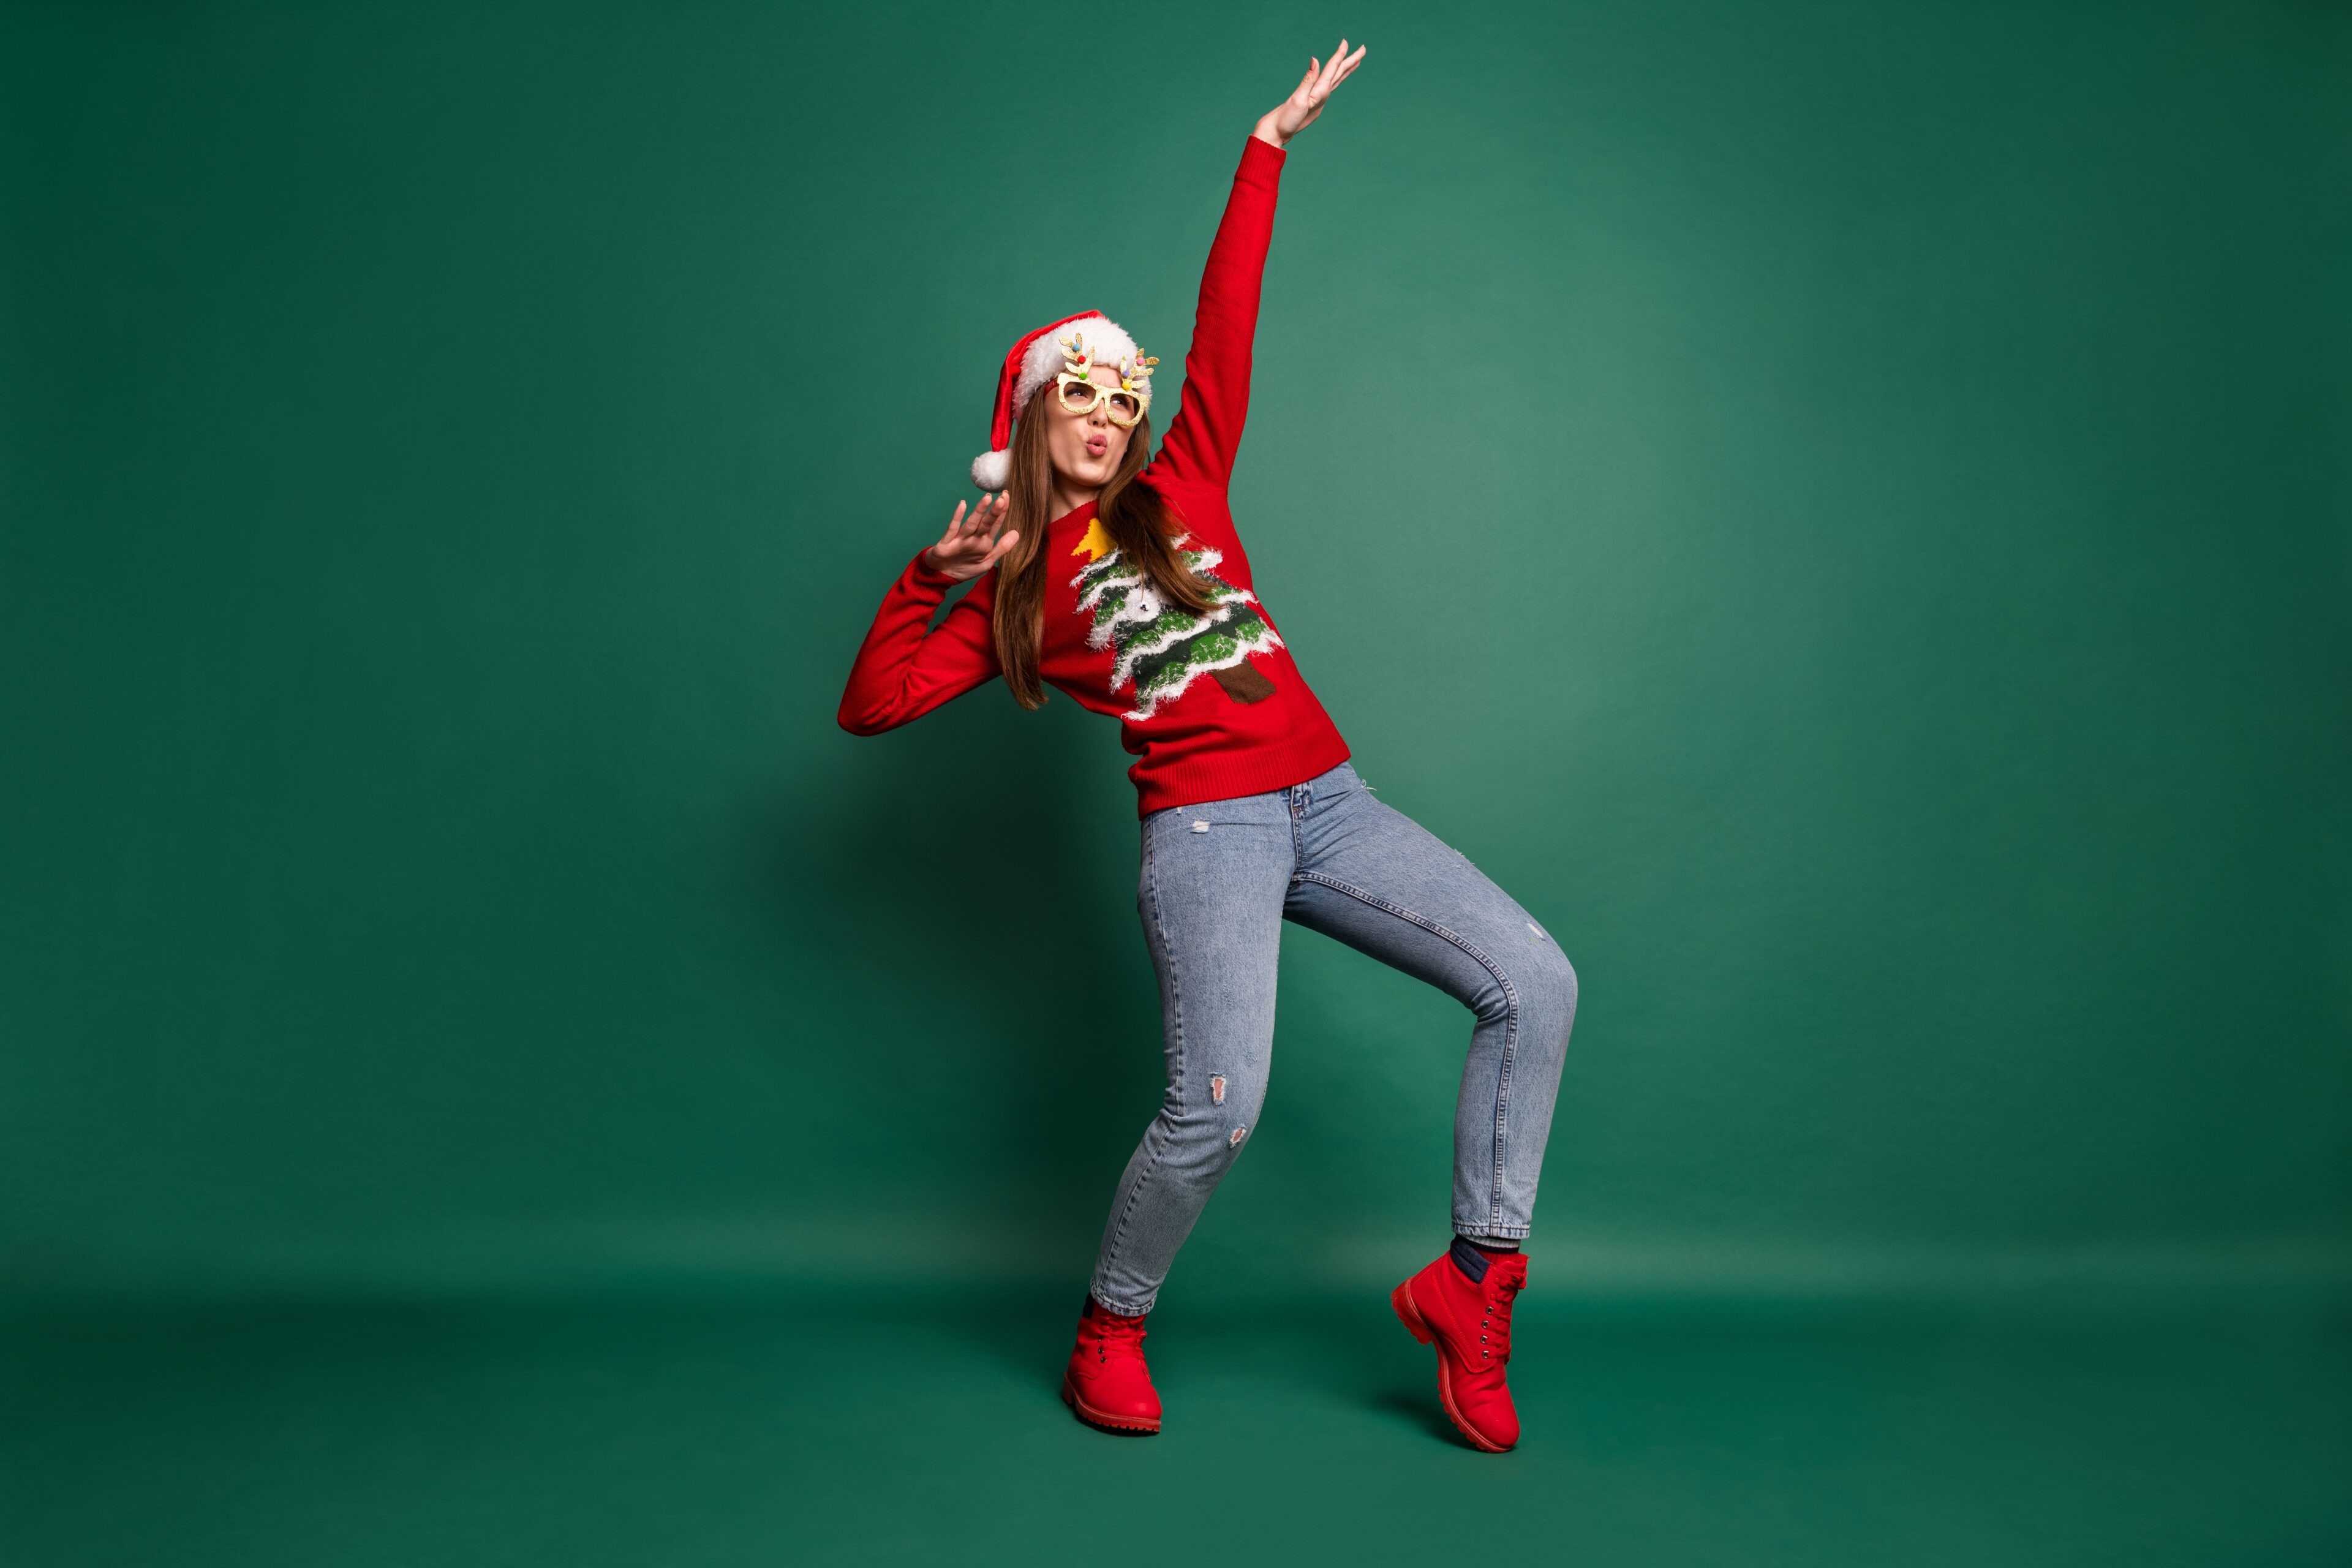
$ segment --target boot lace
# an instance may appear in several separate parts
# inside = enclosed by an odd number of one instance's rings
[[[1141,1358],[1140,1342],[1146,1334],[1143,1318],[1107,1313],[1092,1320],[1098,1363],[1107,1363],[1111,1355]]]
[[[1524,1279],[1513,1274],[1505,1276],[1489,1289],[1486,1311],[1481,1323],[1481,1365],[1500,1370],[1510,1357],[1511,1312],[1517,1294],[1524,1288]]]

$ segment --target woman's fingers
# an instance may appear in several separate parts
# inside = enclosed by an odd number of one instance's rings
[[[1316,79],[1304,94],[1298,128],[1302,129],[1318,119],[1332,92],[1353,70],[1365,51],[1360,47],[1351,56],[1347,49],[1347,42],[1343,37],[1339,49],[1317,74]]]
[[[1332,72],[1345,51],[1343,39],[1340,50],[1317,67],[1307,91],[1308,100],[1312,101],[1319,99],[1328,89]]]
[[[1340,47],[1330,67],[1327,68],[1323,89],[1325,97],[1351,73],[1364,53],[1360,47],[1351,56],[1349,52],[1343,38]]]
[[[1304,113],[1300,127],[1316,118],[1330,92],[1352,68],[1347,40],[1343,37],[1328,60],[1317,60],[1311,56],[1309,72],[1294,99]]]
[[[942,538],[933,548],[942,558],[958,559],[976,548],[986,549],[987,536],[1005,514],[1009,507],[1009,491],[990,495],[984,494],[976,506],[960,500]]]
[[[1351,74],[1363,57],[1364,49],[1360,46],[1350,56],[1343,39],[1339,52],[1326,73],[1327,80],[1321,85],[1326,97]]]
[[[962,539],[977,542],[984,541],[1006,510],[1004,496],[984,496],[963,521],[959,532]]]
[[[961,552],[961,542],[964,536],[964,521],[967,510],[967,503],[960,500],[940,538],[930,549],[944,558]]]

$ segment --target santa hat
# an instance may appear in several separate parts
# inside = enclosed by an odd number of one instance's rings
[[[1150,368],[1130,335],[1098,311],[1087,311],[1058,321],[1024,335],[1005,357],[996,391],[989,451],[974,459],[971,471],[974,483],[984,490],[1003,490],[1009,482],[1011,469],[1009,447],[1013,421],[1020,416],[1033,394],[1050,382],[1086,350],[1097,363],[1121,367],[1125,379],[1150,398]]]

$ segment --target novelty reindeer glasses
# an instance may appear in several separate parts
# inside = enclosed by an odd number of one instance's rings
[[[1057,399],[1063,408],[1076,416],[1090,413],[1099,405],[1106,405],[1107,416],[1122,427],[1136,426],[1150,405],[1150,369],[1160,362],[1156,357],[1145,356],[1139,351],[1118,361],[1119,387],[1114,390],[1092,381],[1093,350],[1086,344],[1082,330],[1057,340],[1067,367],[1055,377]]]

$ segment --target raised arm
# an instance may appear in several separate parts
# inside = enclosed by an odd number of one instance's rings
[[[1356,68],[1366,53],[1360,47],[1350,56],[1344,39],[1328,64],[1314,59],[1290,97],[1261,119],[1247,142],[1203,272],[1179,410],[1169,428],[1157,461],[1171,479],[1221,487],[1227,485],[1246,417],[1254,339],[1265,258],[1287,142],[1318,116],[1332,92]]]
[[[854,734],[869,735],[903,725],[1002,674],[992,636],[993,576],[979,584],[927,635],[929,619],[954,583],[986,574],[1020,536],[1013,530],[992,541],[990,531],[1005,513],[1004,497],[988,498],[968,516],[961,502],[941,541],[913,556],[887,593],[852,668],[837,713],[839,726]]]

